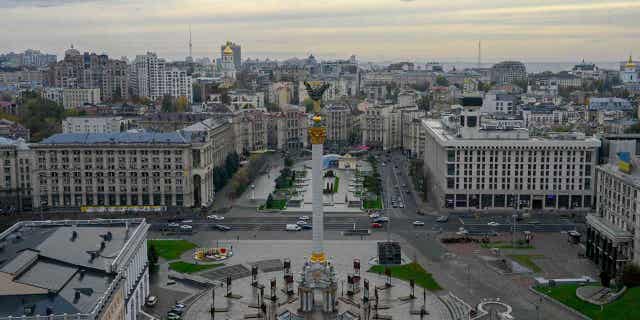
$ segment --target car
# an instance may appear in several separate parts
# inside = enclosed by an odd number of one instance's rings
[[[303,216],[301,216],[297,219],[305,221],[310,220],[310,217],[305,215]]]
[[[193,229],[194,228],[190,225],[181,225],[180,228],[182,231],[192,231]]]
[[[312,225],[310,224],[304,224],[306,225],[302,225],[300,226],[302,230],[308,230],[312,229]]]
[[[167,320],[181,320],[181,315],[176,314],[171,312],[170,311],[167,315]]]
[[[299,226],[306,225],[307,223],[306,221],[300,220],[295,223]]]
[[[220,231],[230,231],[232,228],[228,226],[220,224],[216,224],[212,227]]]
[[[501,224],[494,221],[492,221],[486,224],[489,226],[498,226]]]
[[[217,221],[224,220],[224,217],[223,216],[215,215],[210,215],[206,217],[209,219],[215,220]]]
[[[177,310],[184,311],[184,310],[186,307],[186,305],[182,303],[176,303],[173,308],[175,310]]]
[[[423,226],[426,224],[422,221],[414,221],[412,224],[415,226]]]
[[[455,233],[458,235],[468,235],[469,232],[467,232],[469,231],[461,227],[458,232]]]
[[[443,223],[448,221],[448,216],[439,216],[436,220],[436,222],[440,222]]]
[[[172,228],[179,228],[180,226],[180,224],[176,223],[171,223],[167,224],[167,227]]]
[[[174,308],[169,311],[168,314],[174,314],[180,316],[184,313],[184,309],[179,309],[174,307]]]
[[[371,224],[371,228],[383,228],[383,225],[381,223],[375,222]]]
[[[158,301],[158,298],[155,296],[150,296],[146,298],[145,305],[148,307],[152,307],[156,305]]]
[[[167,286],[171,285],[175,285],[176,283],[176,281],[174,280],[168,280],[166,283]]]
[[[381,223],[388,222],[390,218],[382,216],[380,217],[379,217],[373,220],[374,223]]]
[[[373,213],[369,215],[369,218],[373,219],[377,218],[381,216],[379,213]]]
[[[403,203],[399,203],[398,206],[400,208],[404,208],[404,204]]]
[[[184,224],[188,224],[193,223],[193,220],[189,219],[185,220],[182,220],[183,225]]]
[[[288,224],[285,226],[285,230],[288,231],[298,231],[302,230],[301,226],[300,226],[296,224]]]

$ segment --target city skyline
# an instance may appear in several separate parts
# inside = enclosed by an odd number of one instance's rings
[[[8,1],[0,5],[6,12],[7,32],[0,36],[6,51],[21,51],[31,47],[60,55],[71,43],[82,50],[108,53],[113,57],[126,56],[130,57],[150,51],[172,60],[181,60],[188,55],[189,25],[192,25],[194,57],[218,57],[219,44],[229,39],[241,44],[248,58],[277,58],[302,57],[311,53],[324,58],[343,58],[353,54],[366,61],[431,60],[475,62],[477,58],[477,41],[482,40],[482,61],[520,60],[530,62],[568,62],[583,59],[596,62],[620,61],[631,53],[640,52],[640,45],[632,41],[637,36],[635,16],[640,12],[640,3],[628,1],[520,1],[514,5],[512,1],[496,0],[486,1],[481,4],[466,0],[452,4],[441,1],[412,1],[392,0],[372,1],[356,0],[345,4],[339,1],[303,2],[276,0],[235,2],[226,0],[215,1],[193,0],[184,1],[166,0],[157,1],[137,0],[128,2],[113,0],[83,2],[75,0],[30,0],[26,1]],[[54,33],[41,32],[54,27]]]

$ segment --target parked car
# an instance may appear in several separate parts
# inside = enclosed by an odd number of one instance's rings
[[[181,320],[181,315],[176,314],[171,312],[170,311],[167,315],[167,320]]]
[[[180,228],[182,231],[189,232],[193,230],[193,227],[190,225],[181,225]]]
[[[308,230],[312,229],[312,225],[310,224],[307,224],[299,226],[302,227],[300,228],[304,230]]]
[[[306,221],[300,220],[295,223],[299,226],[306,225],[307,223]]]
[[[224,217],[223,216],[215,215],[210,215],[206,217],[209,219],[215,220],[217,221],[224,220]]]
[[[305,221],[310,220],[310,217],[305,215],[303,216],[301,216],[297,219]]]
[[[422,221],[414,221],[413,224],[415,226],[423,226],[426,224]]]
[[[436,220],[436,222],[444,223],[448,221],[448,216],[439,216]]]
[[[175,304],[173,309],[176,310],[184,311],[184,310],[186,307],[186,305],[182,303],[177,303]]]
[[[388,222],[390,218],[382,216],[380,217],[379,217],[373,220],[374,223],[381,223]]]
[[[495,226],[493,227],[498,226],[500,225],[500,223],[493,221],[490,222],[486,224],[489,226]]]
[[[300,226],[296,224],[287,224],[285,228],[286,231],[298,231],[302,230],[301,226]]]
[[[216,224],[212,227],[215,229],[221,231],[230,231],[232,228],[228,226],[220,224]]]
[[[381,223],[375,222],[371,224],[371,228],[378,229],[376,228],[381,228],[384,226]]]
[[[152,307],[156,305],[158,301],[158,298],[155,296],[150,296],[146,298],[145,305],[148,307]]]

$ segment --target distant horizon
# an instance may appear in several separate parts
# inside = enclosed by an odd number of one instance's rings
[[[0,34],[0,42],[7,51],[20,51],[31,45],[59,55],[73,43],[81,50],[90,49],[95,52],[106,52],[115,57],[134,55],[152,51],[169,60],[181,60],[188,55],[189,29],[191,25],[194,56],[218,57],[220,45],[228,39],[240,44],[246,57],[283,59],[289,57],[303,57],[311,53],[326,59],[345,58],[357,51],[363,61],[387,61],[424,60],[477,61],[478,41],[482,41],[482,60],[489,62],[509,60],[545,62],[582,61],[623,61],[631,52],[640,53],[640,24],[637,18],[640,14],[640,1],[622,0],[467,0],[450,1],[440,0],[333,0],[311,1],[271,0],[3,0],[0,5],[3,11],[4,32]]]

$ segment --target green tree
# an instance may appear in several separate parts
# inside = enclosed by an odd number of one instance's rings
[[[622,283],[629,288],[640,286],[640,268],[637,264],[629,263],[630,264],[626,264],[623,270],[622,277]]]
[[[446,77],[442,75],[438,75],[435,81],[436,85],[441,86],[449,86],[449,82],[447,78]]]
[[[293,165],[293,161],[290,157],[286,157],[284,160],[284,163],[285,167],[291,167]]]
[[[161,111],[169,113],[170,112],[176,112],[176,106],[174,102],[174,99],[169,95],[165,95],[162,97],[161,106]]]
[[[221,167],[215,167],[212,172],[213,176],[213,182],[215,189],[216,192],[220,191],[225,185],[227,183],[228,179],[229,176],[227,175],[226,170]]]
[[[50,100],[43,98],[36,93],[31,91],[24,92],[22,98],[19,102],[20,105],[18,118],[20,123],[27,127],[31,132],[31,137],[33,141],[39,141],[53,134],[61,132],[61,122],[65,115],[65,111],[62,106]]]
[[[158,270],[158,256],[157,251],[154,245],[150,245],[148,248],[148,260],[150,267],[150,271],[155,274]]]

